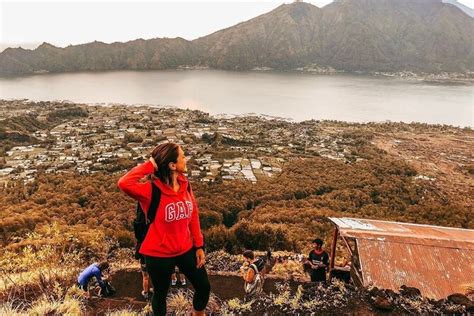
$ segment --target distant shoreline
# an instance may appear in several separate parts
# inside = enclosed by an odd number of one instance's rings
[[[371,72],[361,71],[350,71],[338,70],[331,68],[311,68],[303,67],[292,70],[284,71],[276,70],[265,67],[258,67],[249,71],[262,72],[272,72],[312,74],[319,75],[336,75],[340,74],[353,75],[355,76],[360,75],[372,77],[378,77],[400,79],[412,81],[421,81],[429,83],[450,84],[474,84],[474,72],[464,73],[450,73],[446,72],[438,73],[419,73],[411,71],[389,72],[375,71]]]
[[[388,120],[376,121],[356,121],[325,119],[309,119],[298,121],[288,117],[282,117],[259,113],[251,112],[239,114],[233,113],[219,113],[215,114],[207,112],[203,110],[196,110],[206,114],[215,119],[253,118],[252,117],[264,120],[273,121],[280,121],[294,124],[298,124],[304,122],[313,122],[330,123],[354,126],[379,125],[402,125],[411,126],[422,125],[435,128],[442,127],[447,127],[458,130],[472,130],[474,126],[464,126],[449,124],[433,123],[417,121],[408,122]],[[115,107],[157,108],[192,111],[196,111],[194,109],[187,108],[174,105],[147,104],[135,103],[113,102],[79,102],[65,99],[61,100],[45,100],[22,98],[12,98],[10,99],[0,98],[0,103],[5,102],[37,102],[58,103],[91,107],[97,106],[106,108]]]
[[[258,67],[248,70],[235,70],[217,69],[206,66],[179,66],[181,67],[170,69],[127,69],[105,70],[88,70],[61,72],[56,72],[42,71],[25,74],[0,74],[0,79],[10,79],[30,77],[44,75],[77,74],[111,73],[118,72],[162,72],[185,71],[199,71],[203,70],[242,73],[252,73],[297,74],[328,75],[343,75],[364,76],[377,78],[398,79],[445,85],[457,84],[464,85],[474,85],[474,72],[462,73],[450,73],[446,72],[436,73],[428,73],[408,71],[392,72],[375,71],[371,72],[363,71],[351,71],[337,70],[332,68],[316,67],[302,67],[294,69],[286,70],[273,69],[268,67]]]

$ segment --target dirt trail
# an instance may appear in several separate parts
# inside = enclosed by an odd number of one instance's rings
[[[303,313],[308,308],[320,315],[349,314],[354,315],[383,315],[457,313],[461,313],[474,310],[474,303],[457,303],[453,306],[453,301],[449,299],[437,301],[427,299],[408,293],[399,293],[389,290],[370,289],[369,291],[359,290],[352,286],[347,286],[342,289],[335,282],[323,287],[314,283],[280,279],[270,275],[265,280],[264,293],[269,294],[274,292],[281,301],[283,292],[277,290],[277,283],[282,282],[287,284],[291,287],[286,301],[277,304],[274,296],[262,295],[252,302],[252,311],[240,314],[256,316],[290,314],[296,312]],[[95,298],[88,301],[85,314],[89,316],[104,315],[108,312],[124,310],[133,311],[143,311],[147,303],[141,296],[141,272],[137,269],[118,270],[112,277],[112,282],[117,291],[113,297],[105,299]],[[214,294],[208,307],[214,312],[218,311],[224,301],[235,298],[243,299],[244,295],[242,278],[236,273],[221,273],[209,272],[212,293]],[[292,301],[296,292],[302,293],[299,299],[303,305],[294,307]],[[186,286],[172,287],[169,292],[170,296],[177,293],[177,289],[191,288],[191,284]],[[187,295],[192,294],[187,290]],[[307,308],[305,304],[310,304]],[[186,300],[190,299],[189,295]]]
[[[146,306],[146,302],[141,295],[142,287],[142,278],[140,270],[128,269],[126,270],[120,270],[113,274],[112,279],[112,283],[117,292],[112,297],[105,299],[95,298],[91,299],[87,307],[86,315],[90,316],[103,315],[109,311],[114,310],[127,309],[136,311],[140,311]],[[209,278],[211,285],[211,291],[222,300],[226,300],[234,298],[244,299],[243,281],[241,276],[236,273],[217,273],[209,272]],[[265,281],[264,286],[264,292],[269,293],[276,292],[276,283],[284,281],[283,279],[268,276]],[[290,286],[295,289],[301,282],[291,281]],[[193,288],[189,283],[185,286],[173,286],[173,288]]]
[[[244,299],[243,281],[242,277],[236,273],[219,273],[209,272],[209,278],[211,285],[211,291],[222,300],[234,298]],[[141,296],[142,284],[142,277],[140,271],[132,270],[119,270],[113,276],[113,285],[117,291],[114,297],[120,297],[127,298],[139,301],[145,301]],[[276,283],[285,281],[282,279],[270,276],[266,278],[264,285],[264,292],[269,293],[276,292]],[[176,288],[192,288],[188,281],[187,286],[176,286]],[[300,282],[291,282],[292,287],[296,288]]]

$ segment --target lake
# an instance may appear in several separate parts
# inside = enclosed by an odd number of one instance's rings
[[[127,71],[50,74],[10,78],[0,78],[0,99],[24,98],[35,100],[67,100],[84,103],[113,103],[169,105],[200,110],[214,114],[239,114],[254,113],[289,118],[298,121],[310,119],[326,119],[356,122],[383,121],[423,122],[428,123],[448,124],[458,126],[474,126],[474,85],[433,84],[399,79],[351,75],[318,75],[293,73],[233,72],[214,70],[190,70],[176,71]]]

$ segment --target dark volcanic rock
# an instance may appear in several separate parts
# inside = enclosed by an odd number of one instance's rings
[[[452,302],[452,303],[460,305],[468,306],[470,307],[474,305],[474,304],[468,297],[464,295],[459,293],[455,293],[455,294],[450,295],[447,297],[448,301]]]
[[[374,287],[369,290],[369,292],[370,296],[375,298],[378,297],[382,297],[380,296],[384,297],[385,295],[383,291],[376,287]]]
[[[372,304],[372,306],[378,309],[386,311],[392,311],[394,308],[394,306],[390,300],[386,298],[380,296],[376,298]]]
[[[402,285],[400,289],[400,293],[404,296],[411,297],[420,297],[421,295],[421,291],[418,289],[414,287],[410,287],[403,285]]]

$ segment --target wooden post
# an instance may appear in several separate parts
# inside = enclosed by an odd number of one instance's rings
[[[338,236],[338,228],[336,225],[334,233],[333,241],[331,249],[330,267],[330,271],[334,270],[335,260],[336,247]]]
[[[341,236],[341,237],[346,245],[347,248],[352,258],[353,255],[353,252],[351,247],[350,246],[348,242],[344,236]]]

